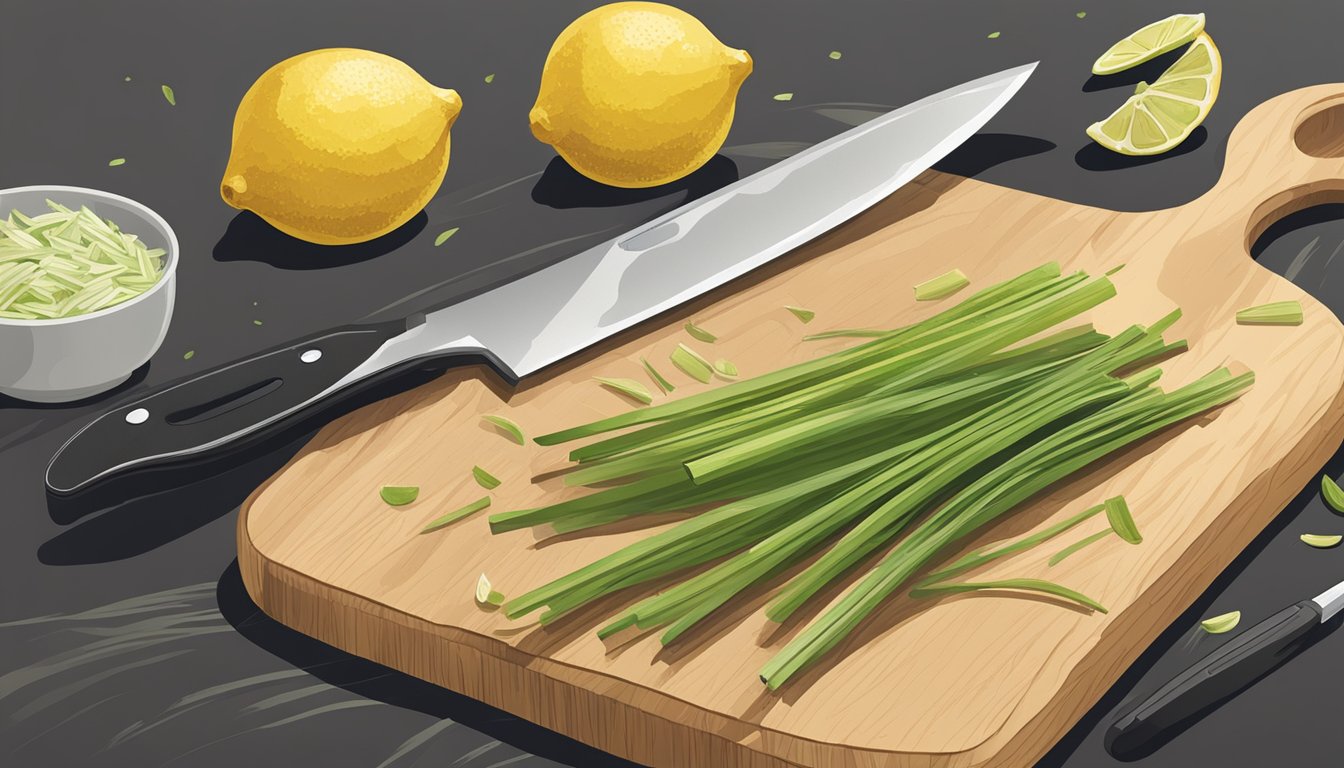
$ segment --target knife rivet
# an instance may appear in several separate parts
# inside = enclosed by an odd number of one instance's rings
[[[149,417],[149,411],[144,408],[137,408],[126,414],[125,419],[128,423],[135,425],[141,424],[147,421]]]
[[[301,363],[312,363],[317,361],[321,358],[322,354],[321,350],[317,349],[310,349],[303,352],[300,356]]]

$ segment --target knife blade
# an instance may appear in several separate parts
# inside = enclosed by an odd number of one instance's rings
[[[1201,659],[1148,696],[1125,708],[1109,727],[1104,738],[1104,747],[1116,757],[1136,756],[1160,745],[1165,734],[1196,715],[1221,703],[1290,659],[1306,645],[1315,629],[1335,617],[1344,607],[1344,581],[1315,597],[1285,608],[1243,632]]]
[[[46,487],[58,496],[75,493],[119,474],[168,464],[198,462],[252,445],[283,424],[316,415],[373,384],[438,359],[485,360],[511,383],[762,265],[862,212],[922,173],[980,129],[1018,91],[1035,69],[1035,62],[968,82],[889,112],[572,257],[452,305],[400,321],[339,328],[170,385],[103,414],[75,434],[55,455],[46,471]]]

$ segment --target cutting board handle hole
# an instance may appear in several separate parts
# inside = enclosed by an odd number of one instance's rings
[[[1299,117],[1294,133],[1294,140],[1298,148],[1307,155],[1319,158],[1344,158],[1344,96],[1337,96],[1321,101],[1305,109]]]

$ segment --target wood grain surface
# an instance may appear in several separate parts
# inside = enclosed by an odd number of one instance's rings
[[[1344,85],[1306,88],[1274,99],[1248,114],[1231,137],[1223,177],[1212,191],[1182,208],[1128,214],[1086,207],[931,172],[858,218],[763,270],[510,389],[484,369],[463,369],[333,422],[244,505],[237,534],[242,575],[252,597],[270,616],[330,644],[455,690],[632,760],[656,766],[1027,766],[1045,752],[1311,477],[1344,435],[1344,329],[1327,308],[1248,258],[1249,243],[1277,218],[1309,205],[1344,200]],[[985,593],[934,600],[893,599],[824,662],[772,694],[755,673],[804,623],[771,630],[759,610],[769,592],[758,592],[667,650],[651,634],[614,649],[596,639],[593,628],[647,591],[627,594],[544,628],[477,607],[472,588],[482,571],[506,594],[520,594],[662,527],[541,538],[529,530],[490,536],[485,512],[432,534],[417,534],[426,522],[484,494],[469,471],[477,463],[501,479],[491,511],[525,508],[579,493],[546,474],[564,466],[565,448],[518,447],[481,422],[481,414],[506,414],[533,435],[629,409],[632,404],[591,380],[596,375],[645,379],[637,360],[646,355],[686,394],[704,389],[665,362],[678,341],[734,362],[747,377],[845,346],[846,341],[802,342],[804,333],[849,326],[895,326],[926,316],[956,301],[915,303],[911,286],[957,266],[980,288],[1050,260],[1098,272],[1125,264],[1113,278],[1120,294],[1090,315],[1104,332],[1183,308],[1184,316],[1169,335],[1189,338],[1191,351],[1162,364],[1170,387],[1224,363],[1255,370],[1257,385],[1240,400],[1199,421],[1179,425],[1029,503],[965,547],[977,548],[1042,528],[1114,494],[1125,494],[1145,541],[1134,547],[1113,536],[1050,569],[1045,562],[1056,547],[1035,548],[987,567],[982,577],[1048,577],[1096,598],[1111,610],[1104,616],[1034,595]],[[1287,298],[1302,301],[1307,321],[1300,328],[1238,326],[1233,313],[1243,307]],[[377,498],[382,484],[421,485],[416,503],[392,509]],[[689,318],[720,337],[713,346],[692,341],[681,328]],[[802,305],[818,313],[805,327],[783,307]],[[1096,517],[1077,531],[1079,538],[1107,525]]]

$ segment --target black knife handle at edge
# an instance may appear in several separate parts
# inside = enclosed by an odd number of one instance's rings
[[[1241,633],[1184,671],[1148,697],[1127,708],[1112,724],[1105,735],[1105,747],[1112,755],[1121,756],[1142,750],[1168,729],[1239,691],[1293,656],[1310,630],[1322,624],[1322,611],[1314,601],[1307,600],[1286,608]]]
[[[349,326],[327,331],[166,386],[103,414],[75,434],[56,454],[46,470],[46,487],[57,495],[70,495],[125,471],[204,459],[249,445],[292,423],[297,416],[309,414],[426,361],[392,366],[342,388],[339,398],[315,399],[374,355],[384,343],[409,329],[406,320],[385,323]]]

